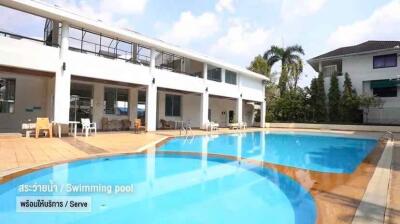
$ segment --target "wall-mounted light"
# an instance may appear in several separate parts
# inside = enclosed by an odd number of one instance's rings
[[[66,62],[63,62],[62,69],[64,72],[66,69]]]
[[[240,95],[241,99],[242,97],[242,92]]]
[[[155,84],[155,78],[152,79],[152,84]]]
[[[206,87],[205,91],[208,92],[208,87]]]
[[[266,80],[262,80],[262,84],[267,85],[268,83],[268,81]]]

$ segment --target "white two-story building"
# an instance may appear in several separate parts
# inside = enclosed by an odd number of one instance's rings
[[[363,120],[369,123],[386,124],[400,124],[400,41],[368,41],[357,45],[340,48],[310,59],[308,62],[317,72],[322,72],[325,78],[325,90],[328,94],[330,83],[330,76],[335,73],[338,74],[339,83],[339,87],[342,92],[343,88],[344,74],[348,73],[351,79],[353,87],[356,91],[358,95],[364,94],[378,96],[382,101],[382,105],[375,108],[371,108],[368,114],[368,119],[365,115]]]
[[[250,125],[264,126],[265,110],[266,106],[264,92],[266,78],[249,70],[213,59],[139,34],[128,30],[113,27],[96,20],[92,20],[52,5],[30,0],[0,0],[0,5],[43,21],[43,37],[31,37],[9,32],[0,26],[0,132],[20,132],[22,123],[30,121],[34,122],[37,117],[47,117],[58,123],[66,123],[84,118],[89,118],[97,123],[100,130],[106,119],[108,125],[124,120],[142,119],[147,131],[153,131],[162,126],[160,120],[189,122],[192,127],[205,128],[209,120],[218,123],[223,127],[230,122],[246,122]],[[260,108],[261,122],[254,123],[254,111]]]

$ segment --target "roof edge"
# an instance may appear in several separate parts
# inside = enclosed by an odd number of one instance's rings
[[[235,72],[246,75],[250,77],[262,80],[269,80],[268,78],[260,74],[251,71],[242,67],[221,61],[217,59],[210,58],[207,56],[169,44],[165,42],[145,36],[136,32],[112,26],[101,21],[90,19],[74,13],[43,2],[28,0],[0,0],[0,5],[39,16],[56,20],[87,29],[95,32],[99,32],[114,37],[118,37],[134,42],[164,51],[168,51],[175,54],[215,66],[234,71]]]

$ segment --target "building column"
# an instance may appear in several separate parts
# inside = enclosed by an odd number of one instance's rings
[[[323,62],[319,61],[318,66],[318,72],[321,73],[323,68],[322,67],[322,63]]]
[[[243,101],[242,96],[238,96],[240,97],[237,100],[236,108],[237,118],[237,122],[240,123],[244,120],[242,119],[243,109]]]
[[[138,89],[134,88],[130,88],[129,91],[129,120],[131,120],[131,128],[135,127],[134,126],[134,122],[136,118],[137,120],[137,114],[138,96]]]
[[[67,124],[69,120],[70,96],[71,74],[69,70],[68,58],[69,42],[69,25],[64,22],[62,25],[61,34],[61,43],[59,55],[59,59],[58,68],[56,72],[55,78],[54,107],[54,122],[60,123]]]
[[[200,128],[203,129],[207,129],[208,122],[209,122],[208,118],[209,104],[209,99],[208,88],[206,84],[202,94],[201,95],[201,101],[200,124]],[[204,63],[203,70],[203,79],[205,85],[206,83],[207,77],[207,73],[208,67],[206,63]]]
[[[207,90],[205,90],[201,95],[201,119],[200,117],[201,127],[203,129],[207,129],[208,122],[209,122],[208,118],[209,104],[209,95]]]
[[[146,127],[147,131],[154,131],[156,130],[157,122],[157,89],[156,80],[154,76],[156,51],[155,49],[151,49],[150,70],[150,83],[147,87],[146,96]]]
[[[225,77],[226,71],[223,67],[221,70],[221,82],[224,83],[225,83]]]

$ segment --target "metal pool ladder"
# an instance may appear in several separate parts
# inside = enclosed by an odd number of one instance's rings
[[[393,132],[387,131],[386,131],[384,135],[383,134],[382,139],[383,137],[387,137],[388,134],[389,138],[388,139],[392,141],[394,141],[394,136]]]

